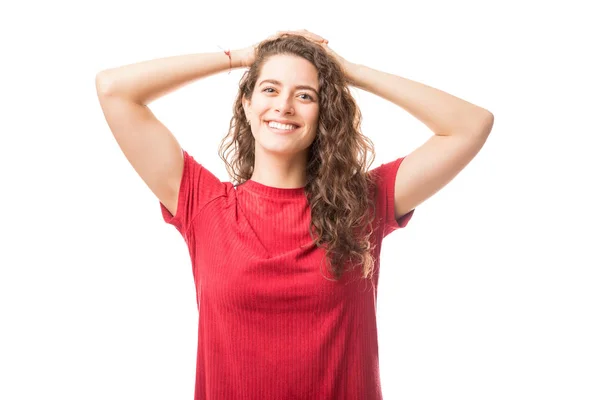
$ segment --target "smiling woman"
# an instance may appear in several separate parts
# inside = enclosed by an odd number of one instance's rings
[[[304,30],[296,34],[280,33],[246,50],[175,57],[120,67],[98,75],[97,82],[99,99],[111,130],[129,161],[159,199],[163,220],[176,228],[185,240],[191,258],[200,316],[195,399],[310,399],[381,400],[376,313],[380,253],[384,237],[410,223],[416,205],[440,188],[477,153],[492,125],[489,113],[441,91],[385,73],[348,63],[328,48],[324,39]],[[168,129],[153,116],[146,104],[190,81],[228,69],[248,66],[240,82],[228,133],[218,149],[233,182],[222,182],[179,145]],[[374,156],[373,143],[360,131],[361,113],[348,88],[352,83],[403,106],[431,126],[440,128],[435,137],[411,154],[369,170]]]
[[[269,127],[274,128],[276,132],[282,130],[289,131],[301,127],[301,123],[281,117],[276,117],[278,118],[266,119],[265,120]],[[271,95],[268,97],[274,97],[278,95],[284,85],[282,82],[274,79],[264,79],[256,86],[261,89],[261,93],[265,93]],[[318,98],[318,94],[317,90],[310,86],[306,85],[295,85],[290,91],[292,96],[296,96],[297,90],[305,90],[312,91],[314,95],[302,92],[297,94],[302,99],[311,102]],[[277,64],[277,61],[286,56],[274,56],[269,62],[270,65]],[[248,116],[252,112],[248,109],[251,101],[247,101],[247,105],[245,107],[245,111]],[[277,87],[267,86],[268,83],[276,86]],[[275,184],[271,183],[271,185],[277,186],[282,184]],[[258,181],[260,178],[252,178]],[[288,186],[288,184],[283,184],[284,186]],[[292,112],[296,109],[292,108]],[[304,174],[301,170],[300,174]]]
[[[258,78],[260,84],[256,85],[250,97],[243,97],[244,115],[251,123],[251,131],[255,141],[255,162],[251,179],[264,185],[276,187],[301,187],[305,185],[307,164],[309,148],[315,139],[319,114],[319,104],[306,93],[306,88],[318,87],[318,73],[313,64],[303,58],[291,55],[274,55],[265,62],[261,69],[261,74]],[[289,139],[284,142],[274,141],[271,132],[282,133]]]

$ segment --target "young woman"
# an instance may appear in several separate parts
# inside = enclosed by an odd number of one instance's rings
[[[257,45],[237,51],[178,56],[134,64],[101,72],[96,80],[100,103],[111,131],[128,160],[160,201],[163,220],[175,226],[188,244],[197,291],[199,330],[195,399],[278,399],[381,399],[376,319],[376,304],[381,242],[391,232],[407,225],[416,207],[451,181],[478,154],[493,126],[493,116],[489,111],[428,86],[350,62],[333,52],[323,37],[304,31],[280,32]],[[152,114],[146,104],[188,83],[233,68],[248,68],[241,80],[228,135],[223,140],[219,154],[226,164],[233,183],[220,181],[181,147],[166,127]],[[374,153],[372,142],[360,132],[361,114],[347,86],[353,85],[397,104],[427,125],[436,134],[412,153],[368,171],[367,155]]]

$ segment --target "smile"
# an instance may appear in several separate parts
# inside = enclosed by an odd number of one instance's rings
[[[299,127],[292,129],[280,129],[273,127],[269,126],[269,123],[265,122],[266,127],[271,131],[278,134],[288,134],[296,132],[299,128]]]

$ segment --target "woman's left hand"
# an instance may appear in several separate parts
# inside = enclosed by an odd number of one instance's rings
[[[354,86],[357,86],[357,76],[356,72],[358,67],[357,65],[348,61],[336,53],[328,46],[328,42],[321,44],[329,54],[336,59],[341,66],[343,70],[348,83]]]

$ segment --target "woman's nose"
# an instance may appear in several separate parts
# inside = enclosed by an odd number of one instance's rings
[[[292,105],[292,100],[286,97],[282,97],[279,101],[277,108],[276,106],[276,111],[278,111],[283,114],[293,114],[294,112],[293,103]]]

